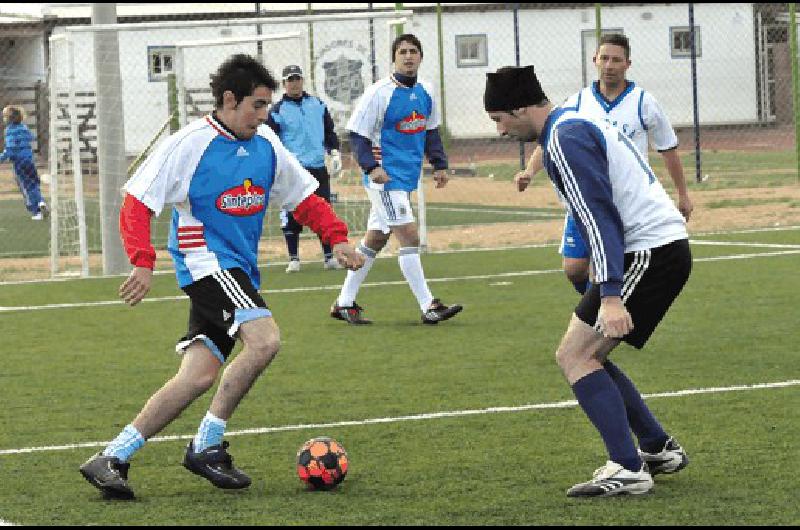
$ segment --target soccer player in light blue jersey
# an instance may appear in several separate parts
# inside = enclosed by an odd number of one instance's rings
[[[322,100],[305,92],[303,70],[299,65],[288,65],[283,70],[283,84],[285,92],[281,100],[270,109],[267,123],[275,132],[289,151],[295,155],[303,166],[320,184],[314,193],[331,203],[330,176],[325,165],[325,152],[331,153],[331,173],[335,177],[341,169],[341,156],[339,152],[339,141],[335,131],[335,125],[325,104]],[[286,272],[300,272],[299,239],[303,226],[295,220],[291,212],[281,210],[281,226],[287,245],[289,263]],[[330,245],[322,243],[324,258],[324,270],[336,270],[340,268],[338,261],[334,258]]]
[[[643,347],[686,283],[693,265],[684,219],[630,139],[609,121],[584,116],[570,108],[553,108],[541,88],[532,66],[521,68],[508,67],[486,75],[485,108],[500,134],[524,141],[538,140],[543,149],[543,164],[559,196],[573,217],[584,240],[590,245],[595,281],[578,304],[556,353],[556,359],[579,404],[602,437],[609,455],[607,464],[597,470],[590,481],[574,485],[566,494],[573,498],[647,493],[653,486],[652,474],[678,472],[689,463],[685,451],[661,426],[632,382],[608,357],[621,340],[637,348]],[[631,429],[639,439],[638,449],[632,439]]]
[[[183,463],[187,469],[223,489],[247,488],[252,480],[235,466],[223,440],[226,424],[257,378],[264,372],[280,348],[280,332],[272,314],[259,292],[261,277],[257,266],[258,246],[268,202],[293,212],[295,219],[318,233],[343,266],[357,270],[364,258],[347,241],[347,228],[324,200],[313,193],[318,184],[265,123],[270,98],[277,85],[270,72],[250,55],[233,55],[210,77],[216,111],[191,123],[168,138],[145,161],[124,187],[126,195],[120,215],[120,234],[134,270],[120,287],[120,297],[131,306],[139,303],[150,289],[156,254],[150,241],[150,220],[167,205],[174,205],[168,248],[174,260],[178,284],[190,298],[188,330],[175,347],[183,357],[178,372],[150,398],[139,413],[106,448],[79,467],[84,478],[108,497],[130,499],[135,495],[128,482],[129,460],[148,440],[162,430],[196,399],[209,390],[222,372],[220,384],[193,440],[188,444]],[[245,347],[227,364],[237,339],[242,341]]]
[[[357,294],[377,255],[393,233],[400,243],[398,263],[420,307],[423,324],[435,324],[453,317],[463,308],[459,305],[447,306],[432,295],[424,275],[419,254],[419,234],[411,206],[410,195],[418,187],[424,154],[435,168],[434,178],[438,189],[447,185],[447,160],[439,133],[440,111],[431,84],[416,78],[423,55],[422,45],[417,37],[411,34],[397,36],[392,45],[392,60],[396,72],[368,87],[358,103],[347,125],[354,153],[363,173],[363,180],[371,205],[366,236],[357,249],[366,256],[365,266],[357,272],[349,272],[340,293],[330,312],[332,317],[353,324],[368,324],[372,322],[363,316],[363,308],[356,303]]]

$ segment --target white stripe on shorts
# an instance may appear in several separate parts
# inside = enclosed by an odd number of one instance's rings
[[[257,306],[232,275],[229,270],[223,270],[223,274],[228,277],[234,289],[245,302],[245,308],[256,308]]]
[[[651,255],[651,250],[636,251],[636,253],[631,267],[625,275],[622,293],[623,302],[626,302],[631,295],[649,267]]]

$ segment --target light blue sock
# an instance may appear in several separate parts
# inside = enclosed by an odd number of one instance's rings
[[[103,452],[103,456],[111,456],[116,457],[123,463],[128,461],[138,449],[139,449],[145,444],[145,440],[140,432],[130,423],[123,430],[106,448]]]
[[[227,422],[215,416],[209,410],[203,419],[194,440],[193,445],[195,453],[199,453],[209,447],[222,444],[224,434]]]

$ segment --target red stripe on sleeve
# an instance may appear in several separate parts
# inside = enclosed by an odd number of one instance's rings
[[[127,194],[120,211],[119,226],[122,242],[131,264],[137,267],[144,267],[153,270],[156,257],[155,251],[150,241],[150,220],[153,214],[144,204],[132,195]]]
[[[309,227],[320,237],[323,242],[332,246],[341,243],[347,243],[348,228],[346,224],[340,219],[336,215],[332,208],[325,200],[314,194],[311,194],[297,206],[293,213],[295,220],[301,224]]]

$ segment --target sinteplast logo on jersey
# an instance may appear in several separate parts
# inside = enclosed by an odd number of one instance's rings
[[[335,40],[323,47],[315,57],[315,82],[318,94],[328,106],[332,117],[338,128],[344,127],[356,101],[364,92],[366,86],[371,85],[371,66],[369,49],[365,46],[351,40]]]
[[[225,191],[217,198],[216,205],[219,210],[226,214],[240,217],[243,216],[253,215],[264,210],[266,203],[266,193],[265,189],[257,185],[253,185],[251,179],[245,179],[243,184]]]

